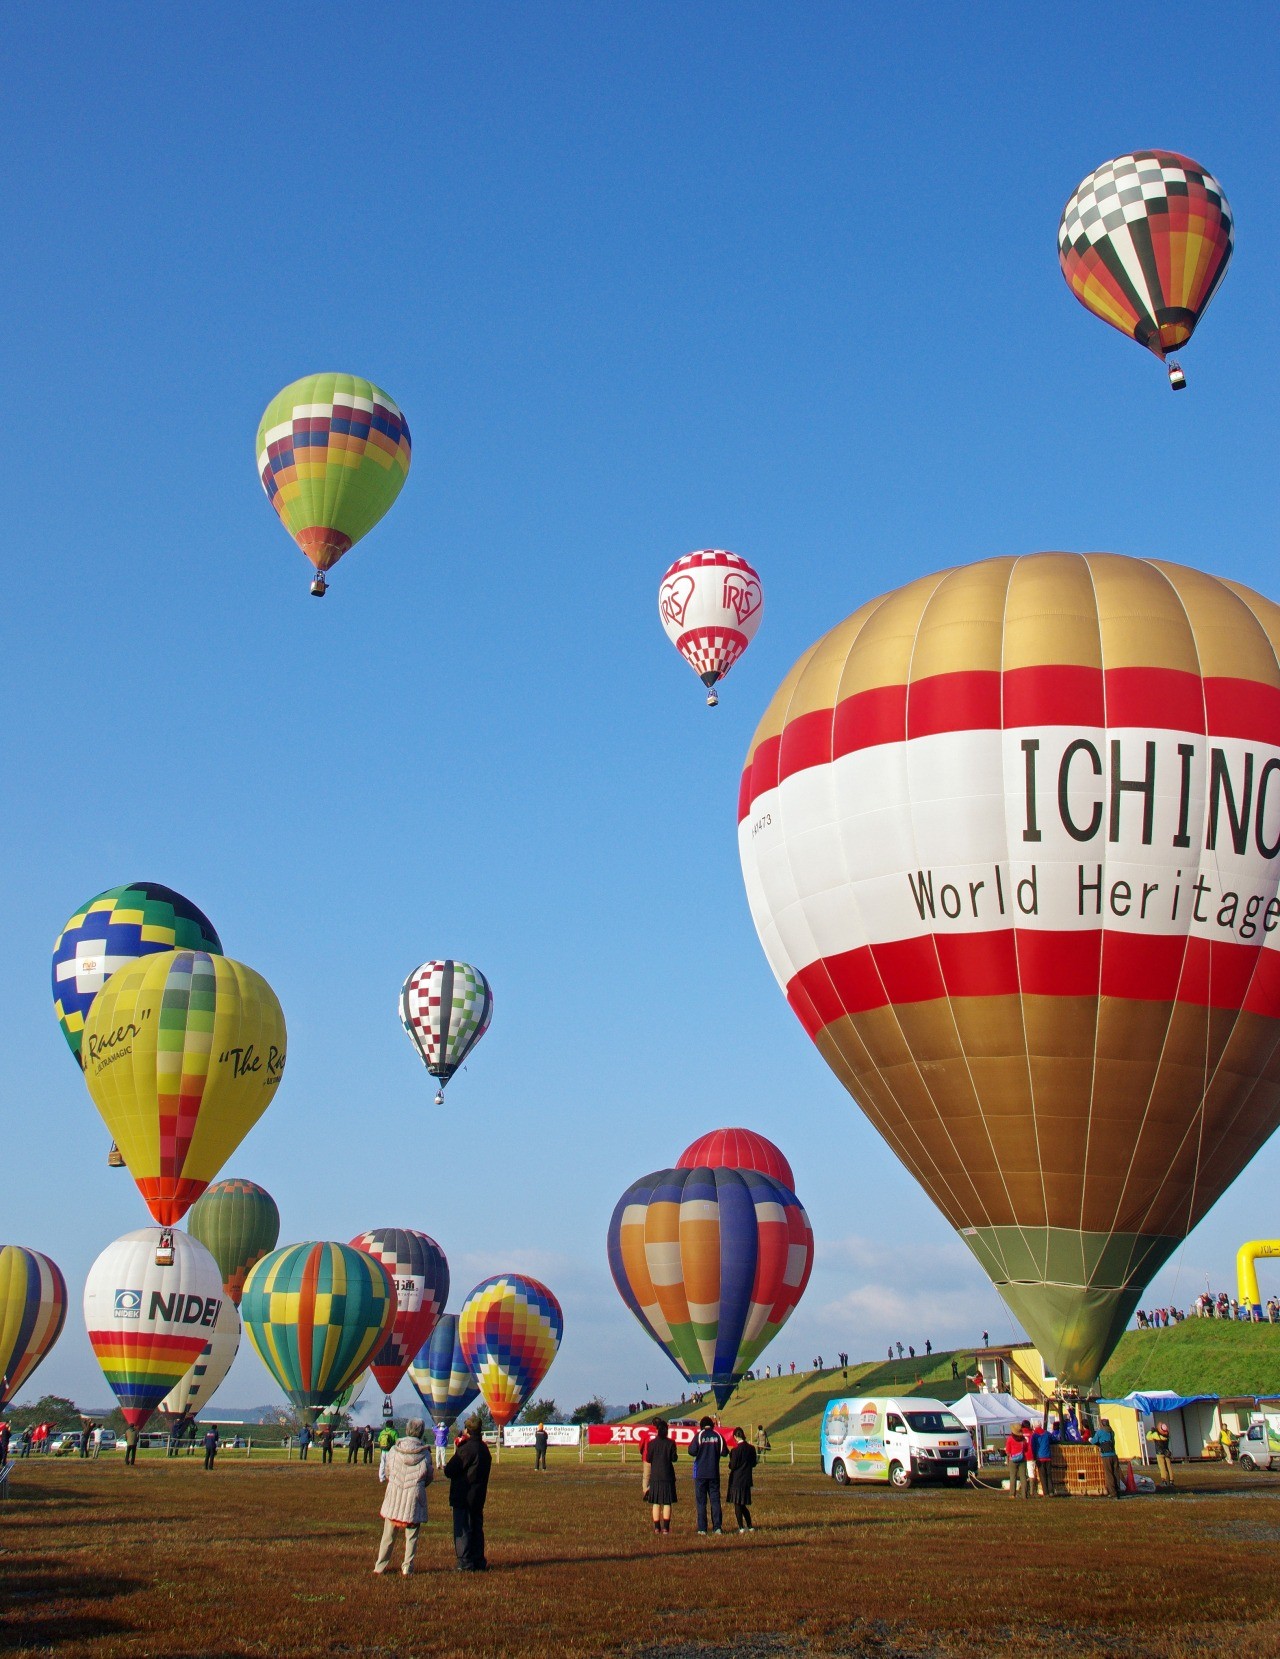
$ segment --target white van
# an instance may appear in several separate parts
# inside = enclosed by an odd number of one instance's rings
[[[1247,1470],[1264,1470],[1280,1468],[1280,1434],[1270,1420],[1254,1421],[1240,1436],[1237,1449],[1237,1455],[1240,1466]]]
[[[977,1464],[969,1432],[951,1410],[939,1400],[914,1397],[856,1397],[829,1401],[822,1423],[821,1448],[823,1470],[842,1486],[856,1480],[888,1481],[900,1489],[925,1480],[953,1481],[962,1486]]]

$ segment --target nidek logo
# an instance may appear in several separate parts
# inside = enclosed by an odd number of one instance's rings
[[[143,1296],[139,1290],[129,1289],[117,1289],[114,1298],[114,1317],[118,1319],[139,1319]]]

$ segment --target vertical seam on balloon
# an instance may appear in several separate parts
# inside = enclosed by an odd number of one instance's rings
[[[1142,1142],[1142,1133],[1146,1130],[1147,1118],[1151,1113],[1151,1106],[1161,1079],[1161,1068],[1164,1063],[1164,1054],[1169,1046],[1169,1036],[1174,1028],[1174,1021],[1179,1013],[1179,992],[1182,988],[1182,977],[1187,969],[1187,956],[1190,950],[1190,911],[1182,940],[1182,959],[1174,986],[1174,995],[1166,1024],[1159,1054],[1156,1059],[1156,1067],[1152,1073],[1151,1086],[1147,1092],[1147,1099],[1142,1112],[1129,1156],[1129,1164],[1124,1172],[1124,1177],[1108,1231],[1108,1238],[1113,1238],[1126,1191],[1137,1161],[1137,1153]],[[1205,751],[1209,746],[1209,698],[1205,695],[1204,678],[1204,663],[1200,657],[1200,643],[1195,634],[1195,628],[1184,600],[1171,578],[1152,559],[1144,559],[1143,563],[1164,581],[1179,605],[1187,623],[1187,632],[1190,636],[1190,643],[1195,653],[1195,669],[1199,675],[1200,685],[1200,707],[1204,713]],[[1126,1280],[1134,1267],[1134,1259],[1141,1249],[1142,1228],[1147,1222],[1158,1203],[1177,1157],[1191,1134],[1188,1127],[1169,1161],[1154,1194],[1147,1205],[1141,1220],[1132,1230],[1132,1242],[1129,1246],[1129,1255],[1127,1259]],[[1209,956],[1210,991],[1210,1005],[1204,1009],[1204,1066],[1201,1071],[1204,1081],[1200,1095],[1200,1105],[1195,1116],[1200,1122],[1200,1133],[1202,1133],[1202,1118],[1204,1118],[1204,1093],[1209,1085],[1209,1032],[1212,1019],[1212,971],[1214,971],[1214,958],[1210,950]],[[1199,874],[1200,859],[1204,858],[1204,820],[1200,820],[1195,839],[1195,859],[1197,859],[1197,874]],[[1199,1165],[1199,1151],[1197,1151],[1197,1165]],[[1143,1293],[1139,1290],[1139,1297]]]
[[[1014,1225],[1022,1236],[1024,1245],[1028,1244],[1023,1226],[1016,1220],[1015,1207],[995,1145],[964,1044],[938,946],[936,932],[930,931],[927,936],[934,951],[935,960],[960,1054],[983,1128]],[[910,709],[913,680],[914,660],[923,623],[930,607],[951,580],[962,576],[969,567],[957,567],[948,572],[932,592],[919,614],[908,666],[906,688],[906,729],[910,731]],[[953,1148],[958,1153],[945,1117],[921,1071],[917,1068],[938,1120]],[[914,801],[908,785],[907,798],[913,853],[918,852]],[[989,1216],[985,1203],[979,1198],[982,1209]],[[1013,566],[1011,561],[1008,572],[1011,578]],[[974,1183],[975,1197],[978,1189]],[[993,1225],[988,1218],[987,1226]]]

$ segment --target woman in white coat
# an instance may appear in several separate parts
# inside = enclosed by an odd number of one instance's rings
[[[403,1531],[405,1540],[402,1574],[407,1577],[413,1570],[420,1526],[427,1518],[426,1488],[433,1479],[431,1452],[424,1440],[424,1420],[415,1418],[408,1421],[406,1433],[384,1452],[379,1464],[379,1478],[387,1486],[380,1512],[384,1524],[380,1548],[374,1572],[383,1575],[391,1566],[395,1535],[398,1530]]]

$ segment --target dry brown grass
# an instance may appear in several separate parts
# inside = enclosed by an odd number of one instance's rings
[[[838,1489],[814,1469],[766,1467],[758,1486],[756,1534],[697,1540],[686,1464],[673,1535],[662,1541],[649,1532],[635,1464],[582,1467],[554,1454],[551,1474],[536,1477],[526,1460],[508,1454],[495,1473],[487,1516],[492,1570],[485,1578],[455,1574],[445,1486],[435,1484],[415,1578],[373,1578],[379,1492],[372,1468],[245,1463],[226,1456],[212,1475],[194,1461],[145,1460],[132,1472],[115,1461],[19,1464],[12,1499],[0,1508],[0,1649],[8,1654],[183,1655],[633,1655],[637,1659],[765,1659],[794,1654],[910,1659],[989,1659],[995,1655],[1201,1658],[1280,1659],[1280,1478],[1207,1468],[1185,1475],[1183,1491],[1120,1503],[1069,1499],[1026,1504],[981,1491]]]

